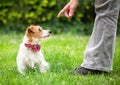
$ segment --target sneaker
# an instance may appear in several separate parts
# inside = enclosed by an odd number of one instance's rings
[[[79,67],[81,68],[76,68],[76,69],[70,72],[70,74],[74,74],[72,75],[78,74],[82,75],[93,74],[98,74],[96,75],[103,74],[107,74],[108,72],[97,70],[88,69],[83,67]]]

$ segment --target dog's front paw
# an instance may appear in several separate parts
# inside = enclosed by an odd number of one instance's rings
[[[49,63],[45,62],[44,61],[41,65],[40,70],[40,72],[44,73],[45,72],[49,69]]]
[[[18,71],[23,75],[25,75],[25,69],[23,69],[19,68]]]

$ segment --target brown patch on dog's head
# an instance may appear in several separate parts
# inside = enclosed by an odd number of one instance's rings
[[[41,27],[39,26],[31,25],[27,28],[26,33],[27,38],[28,37],[30,43],[31,41],[32,43],[33,39],[38,39],[38,41],[41,37],[43,32]]]

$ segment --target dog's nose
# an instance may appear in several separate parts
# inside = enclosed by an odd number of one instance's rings
[[[51,33],[51,31],[49,30],[50,35]]]

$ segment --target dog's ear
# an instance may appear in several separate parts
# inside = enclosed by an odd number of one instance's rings
[[[32,42],[32,34],[34,34],[33,29],[32,31],[31,27],[28,27],[26,31],[26,34],[30,42]]]

